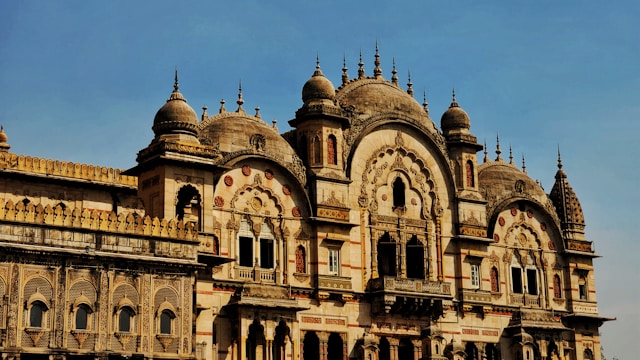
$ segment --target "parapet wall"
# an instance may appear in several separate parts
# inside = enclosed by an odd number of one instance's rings
[[[9,153],[0,152],[0,170],[2,168],[30,173],[41,174],[65,177],[77,179],[89,180],[128,186],[137,186],[137,177],[120,174],[122,170],[104,167],[56,160],[46,159]]]

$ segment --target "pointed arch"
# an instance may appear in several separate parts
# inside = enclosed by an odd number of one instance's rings
[[[197,229],[201,231],[201,220],[202,216],[201,211],[201,196],[198,190],[193,185],[185,185],[179,189],[177,195],[176,216],[179,220],[183,220],[185,223],[190,222],[195,224]]]
[[[296,269],[295,273],[306,273],[306,252],[305,248],[301,245],[300,245],[296,248],[295,257]]]
[[[475,187],[475,183],[474,168],[473,162],[469,159],[465,164],[466,186],[471,188]]]
[[[321,143],[319,135],[315,135],[313,138],[312,143],[313,165],[317,165],[322,163],[321,154],[322,156],[321,147]]]
[[[327,164],[330,165],[337,165],[337,140],[335,136],[336,135],[330,134],[327,138]]]

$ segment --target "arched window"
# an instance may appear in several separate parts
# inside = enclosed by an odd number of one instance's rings
[[[320,139],[318,135],[316,135],[313,139],[312,143],[313,161],[314,164],[321,164],[322,160],[321,159],[321,148]]]
[[[307,331],[304,337],[303,344],[303,360],[320,360],[320,343],[319,339],[317,335],[314,331]]]
[[[128,307],[124,307],[119,310],[121,311],[120,312],[118,318],[118,331],[121,332],[131,332],[132,324],[132,319],[134,315],[134,311],[130,308]]]
[[[330,165],[337,165],[337,144],[336,137],[332,134],[328,136],[327,141],[327,163]]]
[[[393,186],[393,206],[394,208],[403,207],[405,206],[405,185],[401,178],[397,177],[394,181]]]
[[[43,327],[43,318],[44,314],[47,309],[46,305],[40,301],[36,301],[31,304],[29,311],[29,327],[38,328]]]
[[[377,252],[378,268],[379,276],[395,276],[397,272],[396,265],[396,243],[394,239],[390,236],[388,232],[385,232],[381,237],[378,242],[377,248]]]
[[[561,289],[561,285],[560,276],[557,274],[555,274],[553,278],[553,282],[554,298],[561,298],[562,296]]]
[[[465,347],[465,351],[466,357],[465,355],[465,360],[474,360],[478,359],[478,350],[476,346],[473,342],[468,342]]]
[[[343,341],[340,335],[336,333],[331,333],[329,336],[327,346],[327,359],[342,359],[345,357],[344,350]]]
[[[299,139],[299,146],[301,159],[306,163],[308,164],[310,159],[308,158],[309,152],[308,146],[309,148],[309,146],[306,135],[302,135]]]
[[[527,291],[529,295],[538,295],[539,290],[538,289],[538,272],[535,266],[535,260],[531,254],[527,258],[527,266],[526,270],[527,282]]]
[[[160,334],[172,334],[172,321],[175,317],[175,315],[169,310],[166,309],[161,312],[160,317]]]
[[[391,351],[390,344],[387,338],[383,336],[380,340],[379,345],[379,360],[391,360]]]
[[[200,195],[197,189],[190,185],[186,185],[179,190],[177,196],[176,215],[179,220],[183,220],[185,223],[190,222],[195,224],[198,230],[201,230],[201,216],[200,212],[201,208],[200,201]]]
[[[238,262],[240,266],[247,267],[254,267],[254,257],[253,252],[254,240],[254,236],[251,230],[251,226],[247,220],[243,218],[240,223],[239,234],[238,239],[239,243],[239,247]]]
[[[416,235],[413,235],[406,245],[406,266],[407,278],[421,279],[425,279],[424,264],[424,247]]]
[[[475,186],[474,179],[473,164],[471,160],[467,160],[465,167],[466,179],[466,186],[469,187],[473,187]]]
[[[582,300],[587,300],[587,286],[586,277],[584,276],[580,276],[578,283],[579,297]]]
[[[589,349],[585,349],[584,354],[583,360],[593,360],[593,354],[591,350]]]
[[[260,267],[266,269],[273,269],[275,265],[275,258],[274,245],[275,239],[273,233],[271,229],[265,221],[261,228],[261,232],[259,237],[260,253]]]
[[[86,330],[88,327],[88,321],[89,313],[91,313],[90,307],[89,309],[87,305],[83,304],[80,304],[77,308],[75,312],[75,329],[80,330]]]
[[[490,271],[491,287],[491,291],[496,293],[500,292],[499,276],[497,268],[495,266],[493,267],[492,267]]]
[[[304,247],[300,244],[296,249],[295,255],[296,263],[296,273],[306,273],[306,253]]]

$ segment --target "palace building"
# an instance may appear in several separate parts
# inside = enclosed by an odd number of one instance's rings
[[[280,134],[276,126],[245,110],[241,91],[232,111],[222,101],[218,113],[197,115],[179,90],[177,72],[173,91],[149,124],[155,133],[148,146],[139,151],[135,168],[121,170],[11,153],[6,132],[0,131],[0,348],[3,359],[160,359],[339,360],[471,359],[476,360],[601,359],[599,328],[608,318],[599,315],[594,284],[594,244],[585,236],[583,210],[558,157],[555,181],[549,194],[509,157],[503,160],[499,145],[492,159],[470,130],[470,118],[454,98],[438,124],[431,119],[426,101],[416,102],[411,83],[401,88],[394,65],[390,81],[384,78],[376,48],[373,75],[367,76],[361,59],[355,79],[343,67],[341,84],[336,88],[323,74],[319,65],[302,87],[302,101],[289,122],[291,130]]]

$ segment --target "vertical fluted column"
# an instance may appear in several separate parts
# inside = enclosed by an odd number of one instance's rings
[[[398,357],[398,351],[399,339],[395,338],[387,338],[389,343],[390,355],[390,360],[399,360]],[[406,359],[401,359],[404,360]]]
[[[422,359],[422,340],[412,340],[412,342],[414,350],[414,360],[418,360]]]
[[[320,355],[319,359],[322,360],[328,360],[327,358],[328,340],[329,334],[325,332],[321,332],[317,334],[319,339],[320,345]]]

